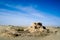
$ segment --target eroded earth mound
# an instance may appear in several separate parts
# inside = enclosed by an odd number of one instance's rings
[[[6,36],[4,37],[8,36],[6,37],[12,37],[25,36],[45,36],[49,35],[54,32],[56,33],[58,31],[50,31],[50,29],[45,27],[46,26],[41,25],[43,24],[39,22],[37,23],[32,23],[32,25],[31,26],[26,28],[20,27],[16,27],[12,26],[10,27],[2,28],[2,30],[0,30],[0,34],[2,34],[0,36]]]

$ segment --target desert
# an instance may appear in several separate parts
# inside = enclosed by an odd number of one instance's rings
[[[18,26],[19,27],[15,26],[11,26],[13,25],[7,26],[0,26],[0,40],[60,40],[59,36],[60,38],[60,27],[44,27],[43,29],[43,25],[40,23],[35,23],[37,24],[33,23],[32,24],[32,25],[28,27],[24,27]]]

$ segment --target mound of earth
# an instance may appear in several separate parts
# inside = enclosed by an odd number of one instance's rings
[[[25,36],[46,36],[51,34],[52,33],[57,33],[56,29],[55,31],[51,31],[51,29],[47,28],[46,27],[42,25],[43,24],[39,22],[37,23],[32,23],[32,25],[31,26],[26,28],[18,27],[6,27],[6,28],[1,30],[0,32],[1,36],[8,37],[12,37]]]

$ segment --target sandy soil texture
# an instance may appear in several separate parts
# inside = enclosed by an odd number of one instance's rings
[[[0,40],[60,40],[60,28],[51,27],[47,27],[51,32],[49,35],[45,36],[28,36],[24,35],[24,36],[12,37],[1,36],[2,34],[1,35],[1,30],[4,30],[8,27],[0,27]],[[6,35],[7,35],[7,34],[6,33]]]

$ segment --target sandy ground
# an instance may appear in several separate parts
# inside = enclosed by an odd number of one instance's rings
[[[49,35],[43,37],[39,36],[41,37],[37,37],[29,36],[30,37],[26,36],[19,36],[14,38],[12,37],[1,37],[0,35],[0,40],[60,40],[60,28],[48,27],[51,31],[57,30],[57,33],[53,33]],[[0,31],[2,29],[0,26]],[[7,27],[2,27],[5,28]]]

